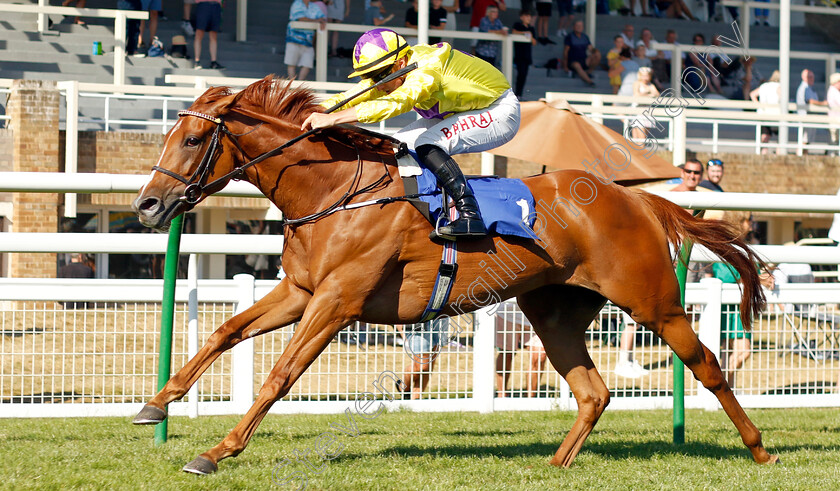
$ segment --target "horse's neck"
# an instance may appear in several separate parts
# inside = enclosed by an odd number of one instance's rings
[[[380,154],[330,139],[320,141],[302,140],[285,150],[281,154],[258,165],[258,169],[249,176],[249,180],[256,186],[291,220],[323,211],[338,201],[348,192],[353,193],[368,186],[387,174],[382,184],[358,197],[352,201],[374,199],[380,196],[397,196],[402,188],[393,155]],[[281,142],[297,135],[278,135]]]

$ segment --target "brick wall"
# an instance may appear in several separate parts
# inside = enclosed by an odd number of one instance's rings
[[[57,172],[59,168],[59,94],[53,81],[16,80],[13,85],[7,108],[10,119],[10,127],[13,133],[12,143],[13,167],[14,172]],[[11,219],[13,230],[20,232],[56,232],[57,228],[59,197],[53,193],[14,193],[12,198],[13,210]],[[10,260],[9,270],[11,277],[54,277],[56,269],[56,254],[15,254]]]
[[[164,136],[157,133],[111,132],[80,132],[78,145],[79,149],[78,168],[80,172],[90,172],[120,174],[148,175],[160,156],[163,148]],[[211,197],[199,205],[198,209],[205,207],[228,208],[247,208],[268,209],[267,199],[223,197]],[[98,205],[130,205],[137,195],[131,194],[95,194],[87,196],[80,196],[80,202]]]

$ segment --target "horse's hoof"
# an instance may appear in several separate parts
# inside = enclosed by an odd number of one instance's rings
[[[162,409],[146,404],[133,420],[133,424],[141,425],[142,424],[157,424],[163,421],[167,417],[167,413]]]
[[[210,460],[206,458],[199,456],[183,467],[182,471],[200,475],[209,475],[217,470],[217,465]]]

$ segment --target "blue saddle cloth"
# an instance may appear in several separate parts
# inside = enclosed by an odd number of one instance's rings
[[[534,198],[528,187],[519,179],[491,177],[468,179],[468,185],[473,191],[477,199],[485,226],[490,234],[505,235],[511,235],[533,239],[534,233],[529,233],[536,219]],[[436,179],[431,171],[421,166],[423,173],[417,177],[418,193],[430,194],[419,199],[429,204],[430,212],[433,221],[437,221],[442,211],[442,195],[437,186]]]

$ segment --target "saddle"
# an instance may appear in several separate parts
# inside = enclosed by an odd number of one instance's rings
[[[535,221],[535,201],[528,187],[519,179],[501,178],[497,176],[473,176],[467,175],[466,178],[478,201],[484,223],[490,235],[512,235],[530,239],[534,237],[533,232],[529,232]],[[407,195],[418,195],[408,199],[426,219],[429,223],[437,228],[447,220],[455,219],[446,212],[455,212],[443,203],[449,203],[449,199],[441,189],[433,173],[422,165],[414,152],[410,151],[404,143],[400,143],[396,156],[400,175]]]

